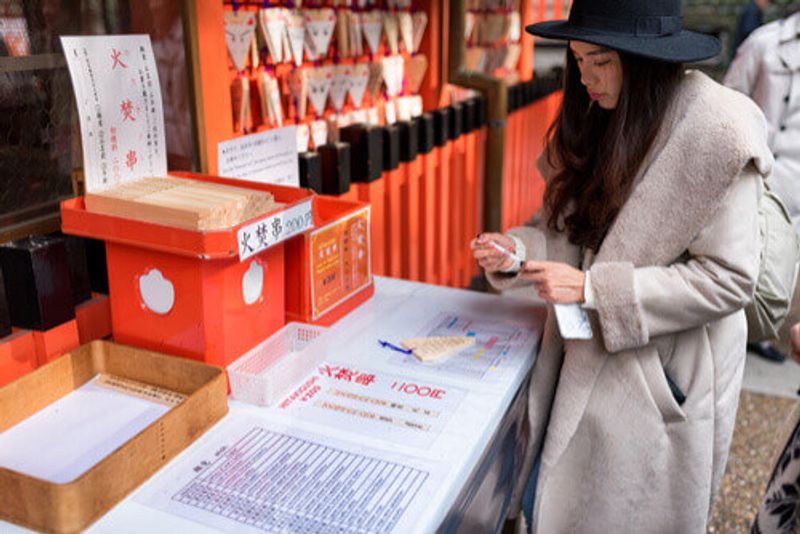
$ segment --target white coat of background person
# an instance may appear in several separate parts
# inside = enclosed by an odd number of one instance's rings
[[[769,131],[768,141],[775,158],[773,171],[767,183],[786,205],[796,230],[800,231],[800,12],[788,17],[763,26],[752,33],[740,48],[725,77],[724,84],[749,96],[757,103],[767,117]]]
[[[725,77],[724,84],[751,97],[762,110],[768,122],[768,142],[775,159],[772,174],[766,181],[786,206],[796,231],[800,232],[800,4],[793,4],[787,11],[791,15],[761,27],[754,31],[740,47]],[[775,345],[776,350],[763,343],[749,348],[764,356],[781,361],[780,355],[789,352],[789,327],[800,320],[800,283],[796,287],[790,311]]]

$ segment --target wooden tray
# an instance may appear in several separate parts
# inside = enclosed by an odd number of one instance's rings
[[[221,368],[182,358],[177,358],[103,341],[96,341],[77,349],[0,389],[0,432],[7,430],[100,374],[148,384],[185,395],[185,400],[73,481],[65,484],[56,484],[0,467],[0,518],[31,528],[47,532],[68,533],[79,532],[96,520],[211,427],[227,413],[227,387],[224,372]]]

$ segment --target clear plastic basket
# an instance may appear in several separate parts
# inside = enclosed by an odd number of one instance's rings
[[[289,389],[321,363],[322,351],[315,351],[299,354],[305,346],[327,330],[327,328],[295,322],[290,322],[276,332],[266,340],[246,353],[227,368],[233,397],[237,400],[261,406],[271,405],[287,394]]]

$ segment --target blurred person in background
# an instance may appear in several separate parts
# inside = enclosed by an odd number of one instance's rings
[[[734,54],[751,33],[764,24],[764,16],[770,5],[770,0],[749,0],[739,13],[734,41],[733,50]]]
[[[800,231],[800,2],[788,6],[783,18],[757,29],[740,47],[724,79],[724,84],[751,97],[764,112],[768,123],[768,141],[776,162],[767,183],[783,202],[787,208],[796,230]],[[789,327],[800,320],[800,297],[796,288],[791,310],[781,331],[777,345],[760,343],[749,346],[750,350],[772,361],[783,361],[788,350]]]

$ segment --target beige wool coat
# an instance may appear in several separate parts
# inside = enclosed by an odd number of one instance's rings
[[[576,533],[702,533],[723,473],[733,429],[745,359],[746,329],[743,307],[750,301],[759,269],[760,242],[757,215],[763,180],[773,165],[763,115],[749,99],[697,72],[689,72],[681,85],[631,193],[596,255],[584,254],[561,233],[549,231],[544,223],[509,231],[524,242],[529,260],[561,261],[589,271],[597,310],[588,312],[594,331],[593,340],[562,340],[553,313],[548,314],[540,350],[532,372],[529,402],[530,438],[526,458],[514,496],[518,507],[534,458],[541,448],[541,464],[534,508],[533,532],[541,534]],[[497,289],[533,292],[522,280],[495,273],[488,276]],[[668,374],[688,398],[681,407],[672,394],[664,373]]]

